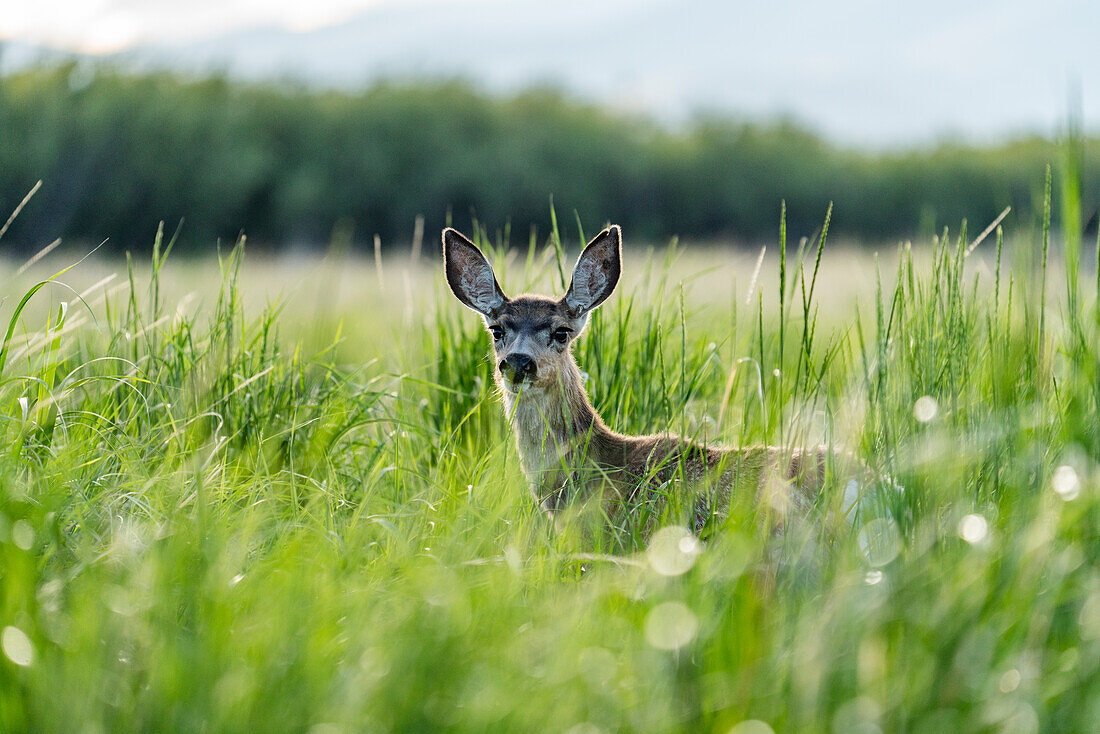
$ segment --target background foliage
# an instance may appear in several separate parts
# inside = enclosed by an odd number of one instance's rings
[[[107,249],[147,249],[159,222],[186,220],[180,248],[208,250],[245,232],[257,248],[326,244],[335,230],[363,244],[380,234],[384,245],[409,243],[417,215],[426,216],[427,232],[437,231],[449,210],[465,226],[471,213],[495,231],[509,225],[523,244],[533,224],[547,232],[550,195],[564,212],[576,211],[584,222],[621,222],[634,241],[669,237],[763,239],[774,233],[777,202],[787,200],[790,232],[795,237],[812,234],[829,202],[835,201],[834,234],[872,240],[925,236],[965,218],[985,224],[1008,205],[1016,231],[1036,225],[1040,215],[1042,166],[1053,161],[1059,179],[1071,173],[1084,203],[1100,199],[1100,151],[1083,139],[1065,156],[1050,142],[1036,137],[988,148],[945,144],[932,149],[876,155],[838,148],[792,124],[757,125],[703,117],[685,129],[672,130],[582,104],[545,89],[503,99],[487,96],[462,83],[383,84],[362,92],[313,91],[290,85],[242,84],[219,78],[191,81],[164,74],[131,75],[71,64],[23,71],[0,80],[0,208],[10,211],[39,178],[45,186],[7,236],[8,247],[34,248],[55,237],[98,242],[109,237]],[[1094,205],[1080,213],[1081,222],[1096,221]]]

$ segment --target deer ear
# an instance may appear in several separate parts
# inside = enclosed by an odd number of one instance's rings
[[[453,293],[465,305],[487,317],[495,315],[507,299],[497,282],[492,268],[479,248],[463,235],[451,228],[445,228],[442,233],[446,278]]]
[[[621,271],[621,238],[620,229],[616,224],[600,232],[585,248],[581,254],[574,269],[570,286],[563,300],[575,317],[580,317],[598,306],[611,295],[619,279]]]

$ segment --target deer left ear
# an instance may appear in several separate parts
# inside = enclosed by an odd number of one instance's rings
[[[619,226],[614,225],[599,233],[596,237],[592,239],[581,254],[574,269],[570,286],[563,300],[575,317],[583,316],[604,302],[612,293],[619,279],[621,271],[621,235]]]
[[[456,297],[467,306],[487,317],[495,316],[507,299],[496,280],[493,270],[481,250],[462,234],[451,228],[442,231],[443,249],[446,276],[449,286]]]

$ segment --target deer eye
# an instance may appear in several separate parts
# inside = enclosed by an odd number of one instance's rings
[[[502,327],[495,325],[488,327],[491,333],[494,341],[501,341],[504,336],[504,330]]]
[[[551,336],[552,340],[560,344],[565,344],[567,341],[571,332],[570,328],[564,327],[559,327],[552,332]]]

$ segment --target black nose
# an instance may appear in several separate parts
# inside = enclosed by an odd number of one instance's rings
[[[499,368],[502,374],[509,378],[513,383],[517,383],[527,379],[534,379],[536,372],[536,365],[534,360],[530,356],[522,354],[511,354],[499,364]]]

